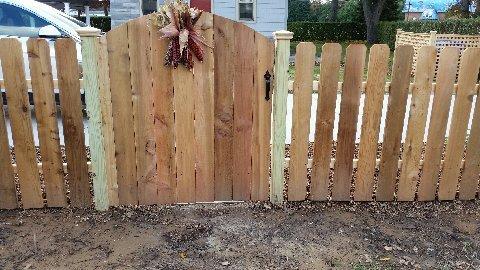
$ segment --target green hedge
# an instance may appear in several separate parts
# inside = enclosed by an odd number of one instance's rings
[[[480,19],[449,19],[441,21],[407,21],[381,22],[379,25],[378,42],[388,44],[393,50],[395,43],[396,30],[400,28],[406,31],[421,33],[427,33],[431,31],[436,31],[441,34],[453,34],[480,35]],[[288,22],[288,30],[294,32],[294,41],[327,41],[340,42],[356,40],[366,40],[366,26],[362,23],[335,23],[313,22]]]
[[[341,22],[337,23],[329,22],[288,22],[288,30],[294,33],[294,41],[328,41],[339,42],[351,40],[366,40],[366,28],[364,24],[356,23],[349,23]]]
[[[90,22],[91,22],[91,26],[102,30],[102,32],[107,32],[111,30],[111,18],[107,16],[92,16]],[[81,21],[86,22],[86,17],[83,16],[79,18]]]
[[[453,34],[476,35],[480,35],[480,19],[447,19],[449,20],[437,21],[407,21],[385,22],[381,22],[379,26],[379,42],[388,44],[390,48],[394,48],[395,42],[396,30],[401,29],[405,31],[420,33],[428,33],[431,31],[436,31],[441,34]]]

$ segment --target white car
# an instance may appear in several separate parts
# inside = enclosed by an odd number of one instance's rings
[[[77,42],[77,58],[81,64],[80,38],[76,31],[80,28],[88,25],[71,17],[54,8],[39,2],[31,0],[0,0],[0,38],[7,37],[16,37],[20,39],[23,46],[26,75],[28,79],[30,76],[28,66],[28,56],[26,52],[26,40],[31,37],[44,38],[48,40],[50,44],[52,61],[53,75],[56,79],[56,69],[53,43],[56,38],[69,37]],[[1,78],[3,79],[3,73],[0,73]]]

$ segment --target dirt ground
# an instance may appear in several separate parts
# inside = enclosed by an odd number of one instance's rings
[[[359,269],[480,269],[480,201],[460,203],[397,203],[341,204],[315,203],[288,204],[280,208],[261,203],[190,205],[163,207],[115,208],[103,213],[90,210],[68,209],[49,209],[21,211],[0,211],[0,269]]]

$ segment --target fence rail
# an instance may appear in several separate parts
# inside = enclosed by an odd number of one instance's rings
[[[318,201],[392,201],[471,200],[477,197],[480,174],[480,105],[478,82],[480,48],[469,48],[462,53],[459,76],[456,80],[456,65],[460,57],[459,49],[451,48],[441,51],[438,73],[435,78],[436,49],[426,45],[418,51],[416,75],[412,78],[413,46],[396,47],[391,82],[387,82],[389,48],[384,45],[374,45],[366,61],[366,46],[357,44],[349,46],[346,53],[344,78],[339,78],[342,53],[340,44],[325,44],[322,50],[319,81],[313,81],[315,46],[311,43],[300,43],[297,48],[295,81],[288,82],[289,33],[277,34],[277,67],[273,73],[273,44],[267,39],[222,18],[206,16],[203,31],[217,46],[209,51],[205,63],[197,63],[194,73],[182,68],[174,70],[161,65],[167,44],[146,27],[145,18],[114,29],[106,37],[82,36],[89,41],[83,52],[85,61],[83,82],[79,77],[75,46],[71,39],[58,39],[55,45],[56,63],[50,63],[48,44],[42,39],[30,39],[28,43],[31,82],[25,79],[21,47],[18,39],[0,39],[0,55],[4,77],[0,87],[5,89],[7,106],[0,112],[0,209],[55,207],[88,207],[92,205],[101,210],[117,205],[139,205],[224,201],[265,201],[270,199],[275,202],[311,200]],[[293,93],[291,143],[285,156],[285,139],[288,89]],[[54,95],[58,88],[65,149],[63,158]],[[273,102],[265,94],[268,86],[264,78],[266,70],[276,75]],[[89,133],[85,134],[80,88],[85,88]],[[315,126],[310,126],[314,90],[318,95]],[[29,87],[33,95],[35,116],[32,120],[28,98]],[[33,121],[37,122],[39,149],[35,148]],[[51,64],[57,64],[58,81],[53,80]],[[339,124],[336,142],[332,149],[335,121]],[[10,154],[9,129],[14,143],[14,157]],[[315,135],[312,146],[309,136],[313,128]],[[85,135],[89,136],[90,148],[85,146]],[[364,66],[368,66],[367,78],[364,82]],[[337,109],[338,92],[342,96]],[[271,130],[271,117],[276,128]],[[244,55],[253,46],[257,49]],[[382,107],[388,97],[387,109]],[[246,42],[252,34],[252,44]],[[358,146],[355,138],[361,134]],[[357,131],[359,117],[362,122]],[[407,138],[402,142],[404,130]]]

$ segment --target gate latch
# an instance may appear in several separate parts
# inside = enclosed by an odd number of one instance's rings
[[[265,98],[267,101],[270,100],[271,81],[271,77],[272,77],[270,73],[269,74],[269,70],[268,72],[267,70],[264,76],[266,85],[266,93]]]

